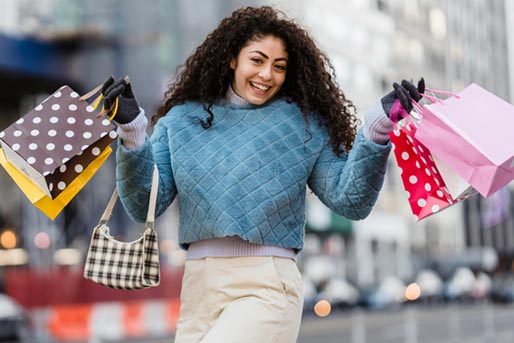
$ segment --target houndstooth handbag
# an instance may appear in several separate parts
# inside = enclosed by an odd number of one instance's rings
[[[85,264],[84,277],[102,285],[112,288],[126,290],[134,290],[158,286],[160,282],[160,271],[157,235],[154,229],[154,218],[158,184],[158,172],[156,166],[154,170],[147,217],[143,236],[132,242],[122,242],[115,239],[110,235],[107,224],[118,197],[116,188],[98,224],[94,229]]]

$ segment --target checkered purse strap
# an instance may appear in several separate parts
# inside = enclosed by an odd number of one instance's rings
[[[154,169],[152,179],[152,183],[146,222],[146,227],[153,229],[154,225],[155,215],[155,211],[157,195],[159,179],[159,175],[158,171],[157,166],[154,165]],[[100,225],[104,224],[105,226],[109,220],[116,202],[118,198],[117,188],[115,188],[111,197],[103,213],[99,222]]]

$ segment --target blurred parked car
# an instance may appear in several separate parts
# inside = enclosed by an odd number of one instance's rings
[[[6,295],[0,293],[0,342],[31,342],[32,330],[30,318],[26,310],[13,299]]]
[[[360,297],[360,292],[349,282],[343,278],[333,278],[328,281],[322,291],[318,295],[319,299],[327,300],[331,304],[332,308],[347,309],[355,306],[358,304]]]
[[[437,302],[443,301],[443,296],[444,284],[440,276],[434,271],[430,269],[424,269],[419,271],[416,278],[414,282],[419,286],[420,290],[420,295],[418,300],[422,302],[432,303]]]
[[[444,292],[445,300],[450,302],[457,301],[470,301],[472,298],[472,292],[476,279],[473,273],[470,268],[465,267],[461,267],[456,269],[450,279],[446,282]]]
[[[318,289],[326,283],[331,278],[334,273],[335,267],[333,259],[329,256],[323,255],[319,255],[317,256],[310,256],[304,263],[304,274],[314,285]]]
[[[478,301],[485,300],[489,298],[492,287],[492,283],[491,279],[487,274],[483,272],[479,272],[476,276],[471,292],[471,296],[473,300]]]
[[[509,304],[514,302],[514,273],[504,273],[494,277],[492,281],[492,285],[490,294],[490,298],[494,303],[499,303]]]
[[[363,291],[361,297],[361,305],[370,309],[376,309],[395,308],[401,306],[405,301],[405,291],[406,285],[402,280],[395,276],[388,276],[379,285],[368,290]]]

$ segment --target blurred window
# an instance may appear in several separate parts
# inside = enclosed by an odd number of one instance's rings
[[[376,1],[377,9],[380,11],[386,13],[389,11],[389,7],[386,1],[382,0],[378,0]]]
[[[419,63],[423,62],[425,54],[425,50],[423,45],[421,41],[413,38],[409,42],[409,46],[408,50],[411,60],[415,61]]]
[[[429,14],[430,32],[435,39],[442,40],[446,38],[447,34],[447,29],[445,13],[439,8],[431,8]]]

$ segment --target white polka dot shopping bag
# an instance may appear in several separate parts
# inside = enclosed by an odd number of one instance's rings
[[[0,134],[0,142],[2,150],[4,169],[8,163],[11,173],[8,172],[18,185],[25,184],[24,194],[34,203],[44,198],[48,200],[57,200],[64,191],[71,187],[71,192],[67,191],[65,199],[61,199],[55,203],[69,202],[87,182],[91,176],[91,165],[96,166],[93,174],[102,166],[97,161],[105,161],[111,150],[110,145],[116,137],[115,127],[107,118],[97,118],[98,111],[76,92],[68,86],[63,86],[47,98],[43,102],[5,129]],[[54,216],[53,210],[50,214],[43,211],[50,217]],[[16,169],[18,173],[12,173],[12,168]],[[89,177],[78,177],[85,173]],[[33,186],[25,186],[31,182]]]
[[[394,148],[394,155],[401,173],[401,178],[405,189],[407,193],[408,199],[412,212],[418,220],[425,218],[442,210],[474,194],[461,194],[457,200],[453,198],[448,189],[429,150],[415,138],[415,134],[417,127],[414,122],[408,121],[397,126],[389,135]]]

